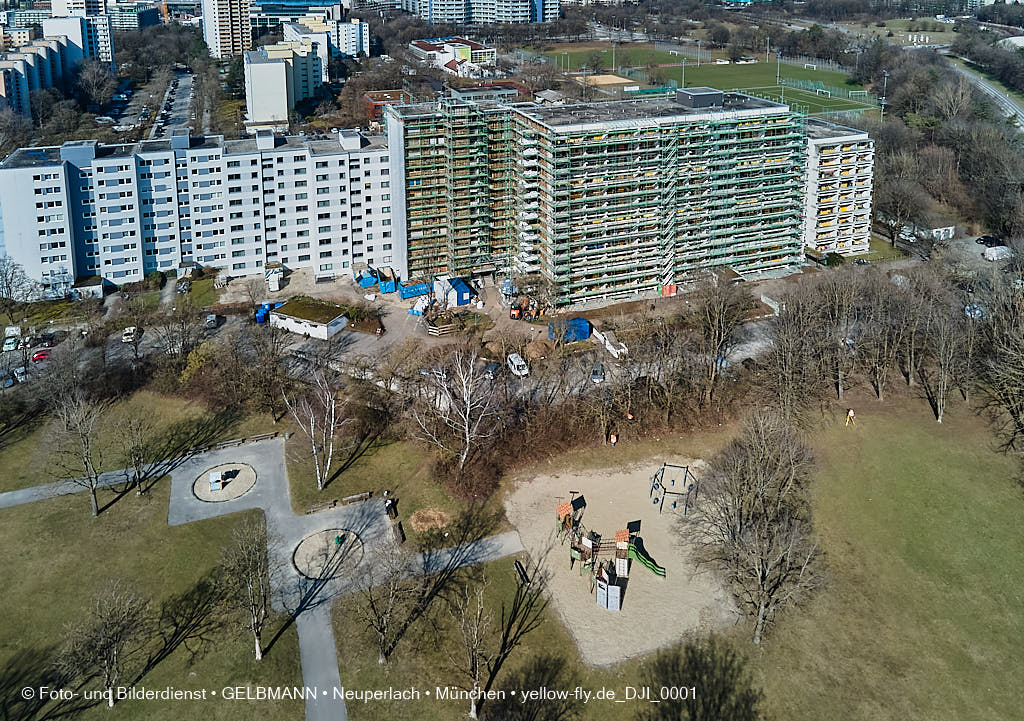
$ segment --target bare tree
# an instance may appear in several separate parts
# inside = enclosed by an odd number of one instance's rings
[[[695,550],[698,561],[718,569],[724,574],[736,597],[754,619],[753,642],[759,645],[766,627],[781,608],[799,601],[818,587],[821,581],[819,572],[820,554],[812,533],[807,487],[813,463],[810,452],[791,428],[776,416],[759,410],[746,419],[738,438],[716,458],[701,485],[701,500],[678,522],[681,535]]]
[[[140,296],[134,296],[127,304],[124,313],[124,318],[128,325],[137,328],[130,344],[132,349],[134,359],[138,360],[140,356],[140,350],[144,328],[150,316],[150,313],[145,304],[144,299]]]
[[[13,260],[10,256],[0,256],[0,312],[6,314],[11,325],[16,323],[15,313],[20,308],[22,303],[33,299],[36,294],[35,283],[27,276],[22,265]]]
[[[963,325],[952,318],[948,309],[935,313],[927,330],[925,341],[927,364],[922,370],[923,383],[938,423],[942,423],[950,391],[954,386],[956,378],[960,376],[959,368],[964,361]]]
[[[202,336],[202,325],[200,321],[200,311],[189,298],[185,297],[178,302],[171,312],[155,320],[155,329],[167,354],[183,360],[197,347]]]
[[[244,617],[244,625],[252,635],[256,661],[263,658],[262,633],[270,613],[270,570],[268,544],[270,536],[265,520],[257,515],[248,515],[233,530],[231,542],[224,554],[221,565],[226,601]]]
[[[863,294],[858,312],[860,333],[857,343],[857,351],[867,374],[879,400],[882,400],[887,381],[899,355],[904,327],[898,321],[898,290],[883,273],[872,272],[867,274],[862,283]]]
[[[764,377],[772,408],[783,418],[792,423],[798,422],[810,401],[822,385],[814,339],[815,329],[819,321],[818,300],[813,290],[806,285],[800,285],[782,300],[779,312],[772,324],[772,343],[767,352],[765,358],[767,368]]]
[[[280,403],[287,381],[285,362],[288,356],[289,333],[281,329],[267,324],[252,329],[250,333],[251,345],[254,354],[253,361],[247,370],[248,384],[257,407],[269,413],[276,424],[283,413]]]
[[[422,438],[457,460],[457,468],[460,476],[467,462],[483,443],[496,432],[500,418],[493,384],[485,376],[483,366],[475,350],[457,349],[443,367],[433,370],[426,378],[427,398],[414,409],[414,417]]]
[[[404,547],[397,550],[389,550],[378,553],[373,563],[369,565],[357,612],[361,619],[372,632],[378,649],[378,663],[382,665],[388,662],[405,630],[406,622],[416,602],[416,587],[409,582],[410,569],[414,566],[412,556]]]
[[[110,101],[117,87],[117,82],[109,68],[97,60],[87,59],[78,66],[78,85],[89,102],[101,107]]]
[[[714,398],[714,393],[719,381],[721,370],[731,349],[750,302],[748,294],[738,286],[723,279],[715,283],[709,283],[695,295],[690,315],[696,331],[695,348],[702,364],[700,405],[712,405]]]
[[[815,327],[818,331],[816,343],[821,369],[827,376],[837,394],[837,398],[841,400],[856,363],[855,340],[853,334],[856,319],[855,312],[855,302],[858,294],[857,277],[847,269],[830,274],[816,289],[821,300],[819,318],[820,322]]]
[[[922,218],[927,210],[927,197],[916,181],[906,178],[891,178],[884,173],[879,175],[875,198],[876,217],[886,230],[893,245],[905,226],[910,225]]]
[[[469,718],[478,718],[477,699],[479,695],[489,656],[488,642],[492,631],[493,616],[488,610],[484,600],[485,580],[474,586],[465,585],[457,591],[449,602],[452,617],[456,620],[460,634],[458,652],[450,655],[454,668],[467,683],[466,689],[470,695]]]
[[[659,652],[652,660],[645,664],[641,672],[642,683],[652,688],[663,687],[695,687],[699,690],[695,697],[682,699],[662,699],[658,704],[644,704],[635,717],[636,721],[754,721],[763,718],[761,710],[763,694],[754,687],[745,662],[728,644],[713,636],[705,639],[690,641]]]
[[[250,323],[254,320],[257,307],[267,295],[267,286],[263,279],[257,278],[250,278],[245,281],[243,288],[248,306],[250,315]]]
[[[116,696],[113,689],[125,673],[125,666],[141,649],[148,627],[148,600],[120,581],[113,580],[95,598],[86,618],[79,623],[68,627],[67,637],[60,658],[60,666],[68,677],[85,681],[93,677],[99,677],[109,707],[113,708]]]
[[[0,154],[5,156],[15,149],[28,145],[32,136],[32,124],[26,117],[9,107],[4,107],[0,112]]]
[[[143,484],[151,457],[151,443],[155,433],[155,427],[149,415],[142,412],[137,412],[123,418],[117,425],[117,438],[120,446],[122,458],[126,468],[131,469],[132,476],[129,480],[129,484],[136,487],[137,495],[142,495],[144,488]]]
[[[58,434],[54,459],[61,471],[67,474],[71,482],[89,490],[92,513],[94,517],[99,515],[97,493],[100,477],[99,467],[102,463],[101,448],[96,442],[96,433],[101,424],[105,405],[88,397],[80,388],[73,388],[62,397],[57,399],[53,409],[61,422],[64,430]]]
[[[282,396],[284,404],[309,442],[310,453],[314,463],[314,472],[318,490],[323,490],[330,476],[337,435],[352,419],[344,417],[344,405],[325,368],[316,368],[310,375],[305,387],[292,393],[284,392]]]

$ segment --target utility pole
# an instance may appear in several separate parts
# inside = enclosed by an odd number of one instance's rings
[[[766,62],[769,61],[770,57],[770,36],[766,36]]]
[[[781,85],[781,52],[777,50],[777,85]]]
[[[884,117],[885,107],[887,100],[887,80],[890,74],[888,70],[883,70],[883,93],[880,99],[881,108],[880,119],[880,123],[884,125]]]
[[[616,48],[616,44],[613,40],[612,45],[612,72],[614,73],[616,71],[615,54]]]
[[[685,56],[682,56],[681,63],[681,82],[680,87],[681,89],[685,88]]]
[[[697,68],[701,67],[700,66],[701,54],[701,41],[702,40],[698,39],[697,44]]]

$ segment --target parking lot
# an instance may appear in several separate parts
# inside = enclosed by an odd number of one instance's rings
[[[193,75],[185,72],[176,72],[160,107],[157,118],[150,132],[150,139],[168,138],[173,130],[189,126],[193,93]]]

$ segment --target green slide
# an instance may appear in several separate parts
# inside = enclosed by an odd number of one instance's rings
[[[630,543],[628,547],[628,558],[635,559],[657,576],[664,578],[667,575],[665,569],[654,562],[643,547],[638,548],[634,543]]]

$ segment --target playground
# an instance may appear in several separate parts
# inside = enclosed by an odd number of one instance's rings
[[[552,605],[575,640],[583,661],[593,665],[607,665],[646,654],[672,643],[689,632],[717,629],[733,625],[739,617],[729,593],[712,574],[697,571],[673,530],[676,515],[683,512],[686,485],[699,476],[704,462],[691,459],[670,459],[693,475],[668,467],[661,482],[671,493],[652,493],[652,477],[663,467],[660,459],[627,468],[600,469],[538,477],[522,482],[506,500],[506,512],[530,552],[551,548],[546,560],[551,573],[549,584]],[[671,486],[673,473],[680,478]]]

